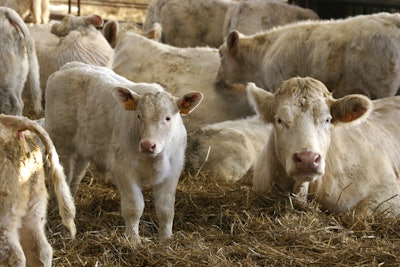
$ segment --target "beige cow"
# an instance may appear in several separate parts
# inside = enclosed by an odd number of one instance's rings
[[[26,92],[30,97],[26,97],[27,107],[29,104],[36,115],[42,113],[41,98],[41,91],[39,81],[39,69],[37,57],[35,50],[35,45],[28,28],[18,14],[12,9],[5,7],[0,7],[0,37],[1,41],[0,58],[0,112],[5,114],[16,115],[22,115],[24,107],[24,102],[22,97],[25,83],[26,83]]]
[[[198,109],[192,114],[183,118],[186,127],[189,132],[196,129],[201,125],[239,118],[254,114],[254,112],[249,105],[246,96],[245,86],[231,87],[218,84],[215,79],[219,65],[219,61],[218,50],[214,48],[203,47],[189,48],[180,48],[150,40],[138,34],[130,32],[123,35],[116,46],[113,68],[115,72],[135,82],[159,83],[168,91],[174,95],[181,95],[188,90],[194,88],[203,93],[205,97]]]
[[[289,4],[283,1],[261,0],[244,0],[238,4],[230,7],[227,11],[225,17],[223,31],[223,36],[227,36],[231,31],[236,30],[246,35],[249,35],[270,29],[274,27],[291,23],[304,20],[318,20],[319,16],[312,10]]]
[[[23,19],[28,19],[26,18],[31,14],[34,24],[46,23],[49,21],[50,13],[49,5],[50,1],[48,0],[0,0],[0,6],[6,6],[15,10]]]
[[[361,214],[368,214],[384,212],[389,216],[400,215],[400,143],[398,118],[400,118],[400,97],[396,96],[372,101],[363,95],[349,95],[338,99],[334,99],[323,83],[312,78],[297,78],[284,81],[278,90],[273,94],[257,87],[252,82],[247,87],[249,98],[265,122],[274,124],[272,134],[268,132],[269,140],[260,155],[256,164],[253,180],[253,190],[260,192],[287,192],[296,194],[303,198],[316,199],[323,208],[335,213],[346,213],[353,210]]]
[[[45,183],[44,164],[49,163],[51,179],[57,199],[59,211],[64,224],[70,232],[73,239],[75,236],[76,230],[74,222],[75,208],[72,197],[56,152],[52,142],[42,127],[27,118],[7,115],[0,115],[0,159],[1,163],[0,180],[0,266],[20,267],[31,266],[43,266],[50,267],[52,260],[52,249],[45,236],[45,230],[48,196]],[[35,137],[30,132],[35,133],[43,143],[47,155],[45,159]]]
[[[362,15],[341,20],[317,21],[301,22],[280,27],[261,33],[249,36],[244,36],[234,30],[229,34],[224,45],[220,47],[221,65],[217,79],[227,84],[252,82],[270,92],[274,92],[280,85],[285,80],[295,76],[310,76],[323,82],[336,98],[352,93],[361,93],[373,99],[396,95],[400,86],[400,27],[400,14],[379,13],[370,15]]]
[[[200,172],[204,174],[212,176],[222,180],[235,182],[241,179],[254,169],[254,166],[260,152],[265,145],[268,139],[268,132],[273,127],[269,124],[265,124],[256,116],[250,116],[242,119],[232,120],[206,125],[188,134],[188,144],[186,152],[186,168],[195,173]]]

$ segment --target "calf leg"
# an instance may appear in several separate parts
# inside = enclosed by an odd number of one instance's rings
[[[139,234],[139,222],[143,212],[144,208],[144,202],[143,195],[141,189],[138,185],[131,182],[127,182],[121,179],[121,180],[116,179],[117,186],[120,193],[121,201],[121,213],[124,219],[126,228],[125,234],[133,245],[140,244],[141,242]]]
[[[73,173],[71,181],[69,185],[70,185],[70,189],[72,196],[73,194],[74,197],[77,192],[81,181],[85,175],[87,169],[90,163],[90,162],[86,160],[81,157],[77,156],[74,160]]]
[[[153,196],[155,204],[156,212],[159,222],[159,238],[162,243],[172,237],[172,231],[174,215],[174,210],[176,189],[179,178],[179,176],[175,178],[168,178],[163,182],[153,187]]]

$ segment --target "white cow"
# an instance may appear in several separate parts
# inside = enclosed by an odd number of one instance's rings
[[[113,49],[104,37],[101,32],[95,28],[103,24],[103,20],[100,16],[96,15],[77,17],[71,14],[64,16],[63,21],[41,25],[34,25],[30,27],[31,33],[35,41],[40,68],[40,83],[44,94],[46,83],[48,78],[51,74],[59,69],[68,62],[77,61],[100,66],[111,67],[113,58]]]
[[[28,19],[26,18],[31,14],[34,24],[46,23],[49,21],[50,13],[49,4],[50,0],[0,0],[0,6],[5,6],[13,9],[24,19]]]
[[[215,79],[219,65],[218,49],[204,47],[190,48],[179,48],[151,40],[137,34],[130,32],[123,35],[116,47],[113,68],[115,72],[135,82],[154,82],[160,84],[173,95],[179,95],[188,90],[194,88],[198,88],[205,96],[202,104],[198,107],[198,111],[184,118],[185,125],[188,131],[198,128],[200,125],[230,120],[246,116],[254,113],[248,103],[246,96],[245,86],[229,87],[217,84]]]
[[[154,24],[159,23],[162,29],[161,40],[164,43],[179,47],[190,47],[203,46],[218,47],[222,44],[227,33],[233,29],[246,29],[247,33],[251,34],[290,22],[308,19],[319,19],[314,11],[290,5],[281,1],[259,0],[234,1],[230,0],[152,0],[149,4],[148,9],[143,27],[145,32],[147,32],[152,29]]]
[[[75,236],[76,230],[74,222],[75,208],[62,168],[58,160],[58,156],[48,135],[41,126],[24,117],[0,114],[0,160],[1,164],[0,181],[0,266],[14,266],[22,267],[29,266],[43,266],[50,267],[52,260],[52,249],[45,236],[45,229],[48,199],[45,181],[44,163],[49,163],[51,180],[56,194],[59,210],[63,222],[70,232],[73,239]],[[47,160],[43,155],[35,137],[31,132],[36,134],[42,142],[47,153]]]
[[[157,84],[133,83],[107,68],[75,62],[67,64],[49,78],[46,91],[45,126],[54,142],[66,172],[72,193],[75,193],[90,161],[94,164],[98,172],[110,177],[119,190],[121,198],[121,212],[126,224],[126,233],[133,244],[140,243],[139,230],[139,220],[145,207],[141,187],[152,186],[156,210],[159,220],[159,237],[161,241],[171,238],[174,213],[175,190],[183,167],[186,142],[186,131],[180,114],[188,114],[198,105],[202,98],[201,94],[196,92],[188,93],[180,98],[173,97]]]
[[[336,98],[352,93],[361,93],[373,99],[396,95],[400,86],[400,27],[400,14],[379,13],[370,15],[362,15],[341,20],[317,21],[302,22],[276,28],[262,33],[249,36],[243,36],[235,30],[229,34],[225,43],[220,49],[221,59],[221,65],[218,76],[219,80],[228,84],[252,82],[270,92],[274,92],[284,80],[296,76],[310,76],[323,82]]]
[[[188,134],[188,144],[186,152],[186,168],[194,172],[200,171],[204,174],[212,176],[222,180],[235,182],[241,179],[248,173],[253,171],[256,160],[260,152],[267,142],[268,138],[267,132],[272,128],[271,124],[265,124],[256,116],[252,116],[245,118],[236,120],[232,120],[206,125]]]
[[[387,216],[400,215],[400,143],[398,118],[400,118],[400,97],[390,97],[373,101],[362,95],[349,95],[335,100],[321,81],[308,78],[292,78],[284,82],[274,94],[257,87],[252,83],[247,86],[249,97],[265,122],[274,124],[272,134],[266,133],[270,139],[261,153],[255,168],[253,180],[253,190],[261,192],[274,192],[278,191],[295,193],[303,198],[314,198],[323,208],[335,213],[346,213],[353,210],[359,213],[366,214],[385,212]]]
[[[243,34],[248,35],[267,30],[277,26],[304,20],[318,20],[319,16],[312,10],[289,4],[280,0],[279,1],[257,0],[250,0],[242,1],[238,4],[230,7],[226,12],[223,30],[223,36],[227,36],[231,31],[236,30]]]
[[[27,89],[32,100],[29,104],[32,105],[33,111],[37,114],[42,113],[41,98],[41,91],[39,83],[39,69],[34,42],[27,27],[19,15],[12,9],[5,7],[0,7],[0,37],[1,41],[0,58],[0,113],[15,115],[22,115],[24,104],[22,99],[22,95],[25,83],[27,83]]]

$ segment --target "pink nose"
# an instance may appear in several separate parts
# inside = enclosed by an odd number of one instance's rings
[[[313,173],[318,172],[319,166],[320,168],[321,158],[320,154],[309,151],[301,151],[303,152],[295,153],[293,156],[293,160],[296,167],[297,172]]]
[[[154,153],[154,152],[156,148],[156,144],[153,142],[146,140],[141,142],[140,141],[140,146],[143,152],[147,152]]]

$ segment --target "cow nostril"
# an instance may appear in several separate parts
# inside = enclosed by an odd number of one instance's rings
[[[156,149],[156,144],[152,142],[148,141],[144,141],[140,143],[140,146],[143,151],[152,152],[154,152]]]
[[[314,162],[318,164],[321,162],[321,155],[320,154],[316,154],[316,158],[315,158]]]
[[[302,161],[298,154],[297,153],[293,155],[293,161],[296,163],[301,163]]]

